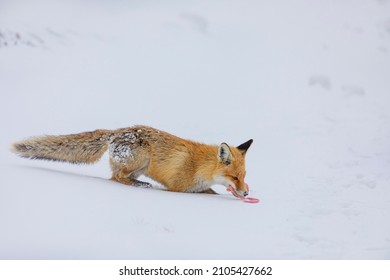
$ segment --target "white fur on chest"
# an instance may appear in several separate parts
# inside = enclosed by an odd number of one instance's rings
[[[191,193],[197,193],[202,192],[208,189],[213,185],[215,184],[215,182],[211,182],[205,181],[199,178],[194,186],[192,186],[186,190],[186,192]]]
[[[203,180],[200,178],[198,178],[197,183],[197,184],[193,186],[186,190],[186,192],[193,193],[197,193],[202,192],[208,189],[213,185],[217,185],[216,184],[225,186],[226,187],[231,186],[236,187],[234,183],[227,179],[223,176],[215,176],[213,181],[207,181]]]

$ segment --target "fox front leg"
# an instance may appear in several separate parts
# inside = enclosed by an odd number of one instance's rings
[[[202,193],[213,194],[219,194],[210,188],[208,189],[207,189],[203,191],[202,192]]]

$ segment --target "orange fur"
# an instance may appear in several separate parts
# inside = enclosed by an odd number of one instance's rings
[[[168,133],[146,126],[136,126],[114,130],[100,130],[68,135],[35,137],[14,144],[12,150],[20,156],[33,159],[41,159],[74,163],[93,163],[100,159],[108,148],[110,155],[110,164],[112,171],[111,179],[127,185],[144,186],[150,186],[150,184],[136,180],[141,174],[149,177],[165,186],[169,191],[184,192],[198,192],[215,193],[210,187],[215,184],[235,187],[237,191],[243,193],[247,192],[245,182],[245,154],[252,142],[251,140],[237,147],[230,147],[224,143],[220,145],[207,145],[180,138]]]

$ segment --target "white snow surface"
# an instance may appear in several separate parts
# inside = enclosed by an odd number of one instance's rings
[[[204,0],[172,1],[42,1],[2,0],[0,4],[0,162],[0,259],[390,259],[390,0],[372,0],[208,1]],[[21,159],[9,151],[11,143],[27,137],[48,134],[64,134],[132,126],[138,124],[149,125],[185,138],[206,143],[238,145],[253,137],[254,142],[247,155],[247,178],[251,196],[261,199],[260,204],[247,204],[236,199],[221,186],[215,188],[221,195],[174,193],[162,190],[130,187],[111,181],[107,153],[98,164],[89,166]]]

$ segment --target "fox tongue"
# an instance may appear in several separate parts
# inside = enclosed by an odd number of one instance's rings
[[[236,197],[240,199],[244,199],[246,198],[238,193],[237,192],[232,186],[229,186],[227,189],[227,191],[229,191]]]
[[[231,186],[230,185],[227,189],[227,191],[229,191],[236,197],[245,202],[250,203],[258,203],[260,199],[254,198],[245,197],[237,193],[235,189]],[[247,184],[246,185],[248,188]]]
[[[234,196],[240,199],[245,199],[245,196],[242,195],[237,192],[234,187],[230,186],[228,186],[227,191],[231,192]],[[249,193],[249,189],[248,184],[245,183],[245,188],[248,193]]]

